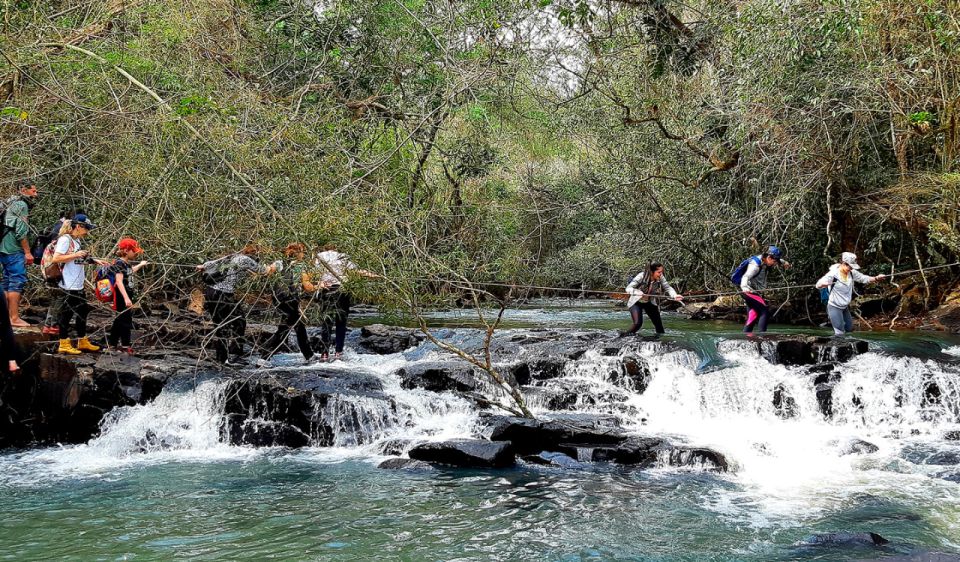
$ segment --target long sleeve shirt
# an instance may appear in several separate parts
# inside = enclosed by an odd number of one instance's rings
[[[659,280],[653,280],[648,272],[644,271],[634,277],[626,287],[626,292],[631,295],[627,304],[628,308],[639,302],[650,302],[655,305],[659,306],[662,295],[666,294],[671,298],[675,298],[678,294],[671,286],[666,279],[664,275],[660,276]]]
[[[767,287],[767,277],[768,269],[762,262],[762,257],[758,260],[751,259],[746,270],[741,278],[740,287],[743,292],[762,290]]]
[[[212,289],[225,293],[235,293],[237,284],[244,278],[251,273],[266,273],[268,267],[261,264],[249,256],[242,254],[236,254],[236,255],[206,262],[203,265],[204,270],[210,272],[221,268],[225,268],[225,275],[223,279],[212,285]]]
[[[854,297],[855,283],[859,282],[864,284],[873,282],[875,278],[863,274],[856,270],[851,270],[845,280],[842,278],[838,264],[833,264],[827,274],[820,278],[816,284],[817,287],[831,287],[828,301],[828,305],[837,308],[847,308]]]

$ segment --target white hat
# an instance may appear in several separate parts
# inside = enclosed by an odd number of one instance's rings
[[[854,253],[848,252],[843,252],[841,256],[841,262],[849,265],[852,269],[857,270],[861,268],[857,263],[857,257]]]

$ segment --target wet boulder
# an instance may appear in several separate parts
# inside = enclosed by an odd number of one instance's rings
[[[400,353],[412,347],[419,345],[425,338],[423,334],[416,330],[379,324],[362,327],[358,346],[372,353],[379,354],[391,354]]]
[[[535,455],[527,455],[521,458],[525,463],[543,466],[550,466],[569,469],[585,468],[589,466],[584,463],[576,460],[565,454],[558,452],[544,451]]]
[[[469,468],[499,468],[511,466],[515,463],[515,454],[512,445],[508,442],[498,442],[470,439],[456,439],[447,441],[423,443],[410,450],[408,454],[411,459],[432,463]]]
[[[867,353],[869,346],[866,341],[843,337],[844,338],[813,336],[781,335],[763,335],[754,336],[747,340],[748,344],[756,349],[757,353],[772,363],[792,366],[813,365],[824,363],[845,362],[860,354]],[[741,347],[745,342],[728,341],[721,342],[720,346]]]
[[[508,366],[506,371],[512,379],[519,385],[528,385],[532,383],[546,381],[556,379],[562,377],[564,373],[565,367],[570,360],[564,357],[542,357],[535,359],[516,363]]]
[[[790,419],[795,417],[797,412],[797,405],[796,401],[788,392],[783,384],[778,384],[774,390],[772,403],[774,408],[774,414],[783,419]]]
[[[409,458],[391,458],[379,463],[378,468],[392,470],[411,470],[428,471],[435,470],[432,464],[422,461]]]
[[[610,462],[627,465],[652,466],[656,463],[659,451],[667,445],[663,439],[656,438],[628,437],[623,439],[617,443],[609,445],[566,443],[558,445],[557,450],[582,462]]]
[[[652,375],[648,362],[644,358],[631,355],[627,355],[622,358],[619,365],[619,370],[613,373],[612,382],[617,385],[631,390],[639,394],[645,392],[649,385]]]
[[[807,547],[838,546],[878,546],[889,544],[890,541],[876,533],[868,532],[837,532],[833,533],[824,533],[811,535],[796,543],[794,546]]]
[[[730,464],[723,454],[708,448],[679,446],[680,447],[672,447],[666,455],[666,461],[670,466],[681,467],[701,468],[718,472],[726,472],[730,470]]]
[[[506,416],[490,416],[485,420],[490,431],[490,440],[495,441],[509,441],[520,454],[536,453],[546,450],[556,451],[561,444],[578,443],[594,445],[616,445],[625,441],[628,437],[620,428],[616,418],[584,415],[572,415],[570,416],[557,416],[549,420],[532,419]]]
[[[880,449],[877,445],[860,439],[853,439],[845,443],[844,443],[840,450],[840,455],[863,454],[871,454],[876,452]]]
[[[276,369],[263,373],[241,373],[228,383],[224,391],[225,433],[233,444],[260,446],[268,445],[301,446],[309,444],[317,446],[331,446],[337,444],[357,445],[372,442],[377,436],[375,429],[395,423],[395,405],[390,397],[383,393],[379,379],[368,374],[335,370],[285,371]],[[295,434],[287,430],[285,425],[308,437],[305,442]]]
[[[464,392],[469,392],[477,389],[476,369],[462,362],[443,362],[435,361],[414,363],[403,368],[397,373],[401,378],[401,387],[408,390],[417,388],[435,392],[453,391]]]

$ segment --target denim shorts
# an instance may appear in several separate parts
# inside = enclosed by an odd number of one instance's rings
[[[25,254],[21,252],[10,254],[0,254],[0,266],[2,266],[3,272],[2,282],[0,282],[0,287],[6,292],[22,293],[27,280],[25,258]]]

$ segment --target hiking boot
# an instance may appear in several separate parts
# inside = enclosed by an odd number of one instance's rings
[[[69,338],[65,339],[60,339],[58,348],[57,353],[69,355],[77,355],[82,353],[81,351],[73,346],[70,339]]]
[[[94,345],[88,338],[84,337],[79,339],[76,348],[81,351],[98,352],[101,350],[100,346]]]

